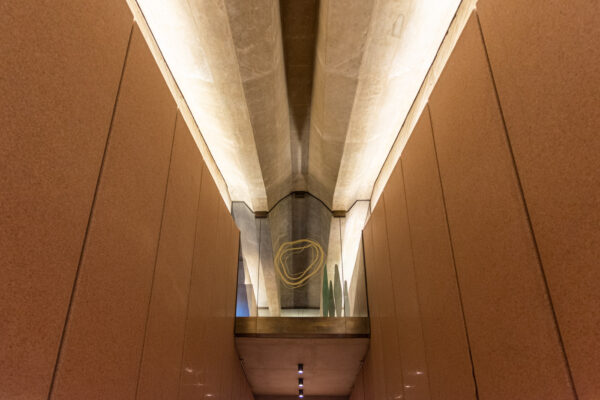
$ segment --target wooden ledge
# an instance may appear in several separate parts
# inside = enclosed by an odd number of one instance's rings
[[[369,317],[237,317],[235,321],[235,336],[242,337],[268,337],[291,338],[324,338],[341,337],[345,338],[370,337]]]

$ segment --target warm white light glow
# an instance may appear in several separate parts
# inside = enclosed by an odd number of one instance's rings
[[[136,0],[147,22],[223,177],[234,200],[243,200],[255,210],[267,209],[265,182],[259,159],[236,48],[229,26],[228,9],[214,2],[190,2],[186,0]],[[403,122],[461,0],[411,0],[401,1],[383,0],[375,3],[372,17],[377,23],[373,24],[364,47],[356,92],[349,113],[342,118],[349,120],[346,138],[332,205],[332,209],[347,209],[356,199],[369,199],[375,180]],[[315,165],[317,171],[323,166]]]
[[[415,98],[461,0],[415,0],[405,2],[410,4],[403,7],[398,2],[382,1],[377,3],[372,18],[380,22],[370,32],[360,71],[358,88],[355,97],[334,199],[333,207],[343,209],[358,199],[370,198],[374,183]]]
[[[237,58],[230,31],[226,28],[230,22],[225,9],[213,2],[190,2],[186,0],[137,0],[146,20],[169,67],[211,152],[213,157],[227,184],[233,200],[242,200],[256,209],[266,209],[266,195],[244,94]]]
[[[426,75],[414,77],[421,86],[416,97],[411,104],[409,112],[402,119],[402,126],[393,144],[375,182],[371,196],[372,208],[376,205],[386,184],[419,117],[425,106],[441,72],[445,65],[467,21],[476,5],[477,0],[462,0],[451,23],[445,36],[438,30],[438,42],[442,42],[431,65]],[[454,4],[453,0],[443,6],[449,11],[443,18],[450,18]],[[425,5],[431,1],[423,1]],[[434,12],[433,14],[440,16]]]
[[[351,282],[355,267],[358,252],[361,240],[362,230],[365,224],[369,208],[369,201],[357,201],[346,215],[342,240],[342,257],[343,275],[344,279],[348,280],[348,285]]]

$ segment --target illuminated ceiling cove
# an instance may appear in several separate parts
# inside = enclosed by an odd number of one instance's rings
[[[267,211],[292,191],[308,191],[334,210],[348,210],[356,200],[370,200],[374,183],[406,117],[459,5],[458,0],[138,0],[139,7],[223,177],[232,201],[244,201],[253,211]]]

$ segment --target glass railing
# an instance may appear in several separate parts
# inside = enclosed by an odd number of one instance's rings
[[[358,202],[342,217],[336,216],[321,202],[310,194],[296,193],[284,198],[265,216],[259,218],[243,203],[234,202],[232,212],[241,234],[238,270],[237,304],[236,313],[237,317],[367,317],[368,313],[361,231],[368,213],[368,202]]]

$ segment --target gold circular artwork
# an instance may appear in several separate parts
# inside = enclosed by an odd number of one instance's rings
[[[318,274],[323,267],[324,263],[324,251],[321,245],[316,241],[309,239],[301,239],[289,242],[284,242],[279,248],[276,254],[274,262],[276,271],[284,285],[290,288],[299,288],[305,285],[309,279]],[[311,255],[309,264],[303,271],[296,273],[291,273],[287,264],[291,255],[299,254],[304,251],[310,251]]]

